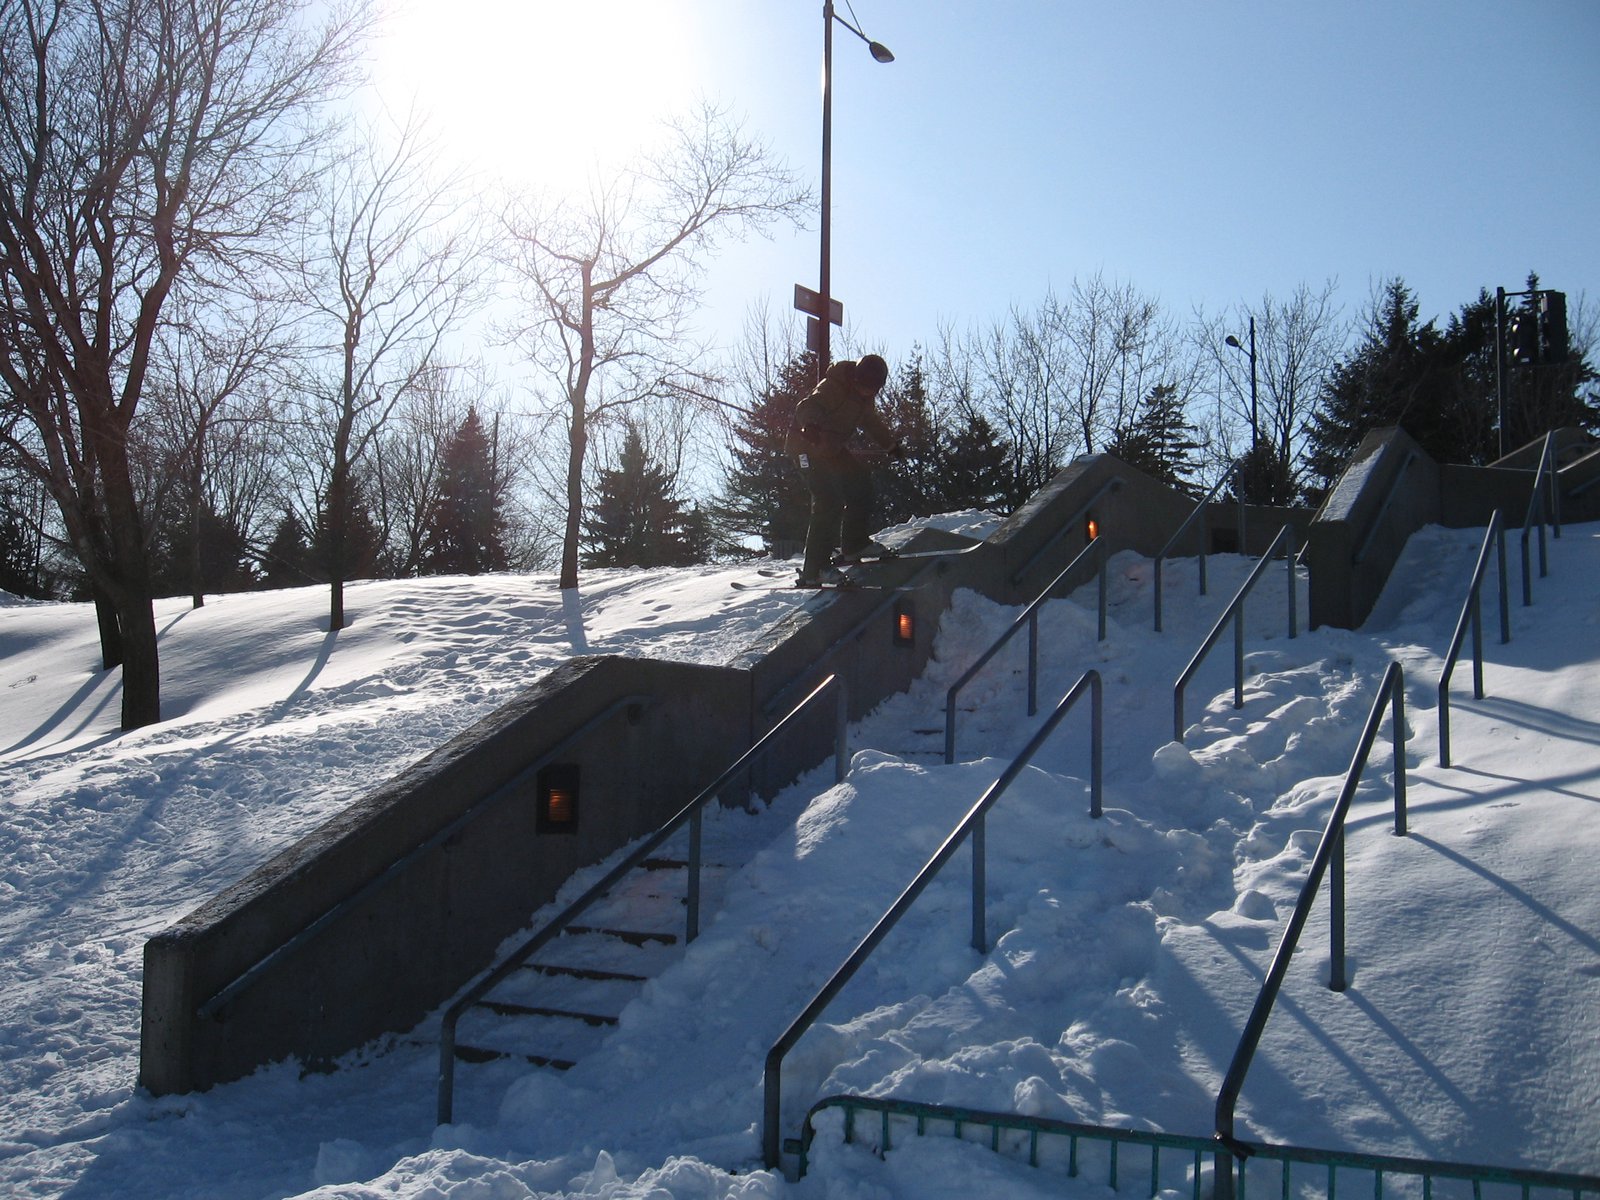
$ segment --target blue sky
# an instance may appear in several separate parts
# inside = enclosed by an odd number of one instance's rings
[[[1416,290],[1425,317],[1448,315],[1484,287],[1518,289],[1533,268],[1547,287],[1600,296],[1600,4],[1591,0],[1218,3],[870,0],[838,8],[895,51],[897,62],[881,66],[841,27],[835,37],[833,277],[854,336],[897,353],[935,338],[939,325],[984,325],[1096,271],[1155,295],[1180,319],[1201,304],[1211,313],[1333,279],[1346,312],[1361,311],[1378,281],[1399,274]],[[703,96],[729,105],[773,151],[814,184],[820,172],[821,0],[569,0],[565,3],[403,0],[382,67],[438,112],[448,140],[483,169],[554,186],[581,180],[594,153],[616,156],[646,139],[659,115]],[[736,339],[753,303],[787,314],[794,282],[817,285],[817,232],[812,229],[725,248],[711,272],[704,327],[724,343]]]

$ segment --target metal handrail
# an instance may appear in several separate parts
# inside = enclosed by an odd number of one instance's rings
[[[1226,482],[1238,471],[1245,461],[1241,458],[1232,464],[1174,533],[1154,558],[1153,584],[1154,588],[1154,631],[1163,632],[1163,561],[1172,549],[1195,522],[1206,513],[1210,504]],[[1200,595],[1207,595],[1207,555],[1205,541],[1203,536],[1198,559]],[[1245,545],[1245,508],[1242,487],[1239,498],[1240,518],[1239,547],[1242,552]]]
[[[897,602],[896,592],[912,589],[931,571],[943,569],[947,558],[971,552],[976,546],[945,552],[935,552],[932,559],[903,582],[890,589],[890,594],[847,631],[817,655],[807,667],[765,701],[761,711],[765,716],[781,707],[787,697],[796,691],[839,651],[863,635],[870,626]]]
[[[1530,537],[1536,511],[1538,516],[1539,575],[1541,579],[1548,575],[1548,561],[1545,536],[1546,506],[1545,492],[1541,487],[1546,481],[1551,495],[1552,523],[1555,537],[1560,538],[1559,495],[1553,465],[1554,432],[1546,434],[1543,448],[1530,495],[1521,538],[1523,606],[1532,606],[1532,593],[1530,573]]]
[[[545,925],[450,1006],[441,1023],[437,1123],[446,1125],[452,1121],[456,1028],[462,1013],[576,920],[579,915],[648,857],[687,821],[690,827],[689,897],[685,941],[692,941],[698,936],[701,820],[704,807],[809,705],[831,687],[836,687],[835,732],[835,782],[843,781],[847,767],[848,693],[842,676],[830,675],[695,797],[602,878]]]
[[[1245,1078],[1325,874],[1329,875],[1331,919],[1330,940],[1330,989],[1341,992],[1347,987],[1345,945],[1345,853],[1344,824],[1381,724],[1385,705],[1391,707],[1394,762],[1395,834],[1402,837],[1407,832],[1405,757],[1404,678],[1400,663],[1392,662],[1386,671],[1306,879],[1248,1019],[1218,1095],[1215,1110],[1215,1136],[1219,1153],[1214,1196],[1219,1200],[1233,1200],[1232,1157],[1246,1157],[1249,1148],[1234,1140],[1235,1106]]]
[[[1450,729],[1449,690],[1452,673],[1460,654],[1469,625],[1472,633],[1474,699],[1482,699],[1484,695],[1481,590],[1491,547],[1498,544],[1499,584],[1500,640],[1503,645],[1511,640],[1508,599],[1504,525],[1501,509],[1493,513],[1480,550],[1464,604],[1445,658],[1445,663],[1438,688],[1440,766],[1450,767]]]
[[[1369,525],[1367,533],[1352,560],[1356,564],[1361,564],[1382,526],[1384,518],[1392,505],[1400,485],[1413,462],[1417,460],[1417,452],[1408,450],[1398,469],[1386,488],[1378,509]]]
[[[653,695],[635,694],[619,698],[560,740],[510,779],[471,803],[467,809],[321,914],[292,937],[277,946],[240,973],[229,983],[197,1007],[197,1015],[203,1020],[213,1019],[235,997],[247,989],[276,962],[305,945],[345,912],[385,886],[417,860],[451,839],[474,820],[483,806],[511,792],[521,791],[536,779],[538,773],[598,727],[623,710],[642,709],[655,701]]]
[[[1033,569],[1034,565],[1062,539],[1081,527],[1083,519],[1088,516],[1099,499],[1108,493],[1120,489],[1123,481],[1119,478],[1112,478],[1102,485],[1068,518],[1060,523],[1053,534],[1043,542],[1011,576],[1009,582],[1014,587],[1019,585],[1024,577]]]
[[[765,1060],[763,1086],[763,1155],[767,1168],[780,1166],[781,1067],[783,1059],[914,903],[970,833],[973,837],[972,948],[987,953],[984,905],[986,879],[984,817],[1060,723],[1087,688],[1092,694],[1091,761],[1091,817],[1102,816],[1103,685],[1098,671],[1090,670],[1072,687],[1021,753],[982,795],[904,891],[769,1050]]]
[[[1096,538],[1060,572],[948,690],[946,698],[944,760],[947,765],[955,762],[955,716],[957,695],[1025,624],[1029,630],[1028,675],[1028,716],[1037,714],[1038,644],[1038,611],[1057,587],[1090,555],[1098,555],[1098,640],[1105,640],[1107,624],[1107,553],[1102,539]]]
[[[1184,705],[1184,691],[1231,617],[1235,624],[1235,656],[1234,708],[1243,707],[1244,649],[1243,602],[1261,576],[1281,545],[1288,542],[1285,555],[1288,583],[1288,638],[1297,638],[1296,572],[1298,561],[1292,549],[1294,535],[1293,526],[1285,523],[1223,612],[1174,685],[1174,741],[1183,742],[1185,732]]]
[[[924,1136],[930,1122],[948,1123],[958,1139],[967,1125],[988,1129],[990,1150],[1000,1151],[1000,1130],[1028,1134],[1028,1164],[1037,1168],[1041,1135],[1069,1138],[1068,1175],[1077,1176],[1079,1166],[1078,1141],[1107,1143],[1108,1186],[1114,1191],[1119,1187],[1119,1146],[1150,1148],[1150,1197],[1161,1194],[1161,1150],[1183,1152],[1191,1200],[1203,1200],[1205,1180],[1201,1167],[1204,1157],[1216,1153],[1215,1139],[1150,1130],[1121,1128],[894,1098],[840,1094],[821,1099],[809,1109],[794,1151],[799,1155],[798,1176],[804,1177],[815,1136],[815,1117],[827,1108],[843,1110],[845,1144],[854,1142],[856,1111],[879,1113],[879,1154],[892,1150],[891,1117],[915,1119],[915,1135]],[[1281,1163],[1283,1176],[1277,1190],[1283,1196],[1293,1195],[1290,1173],[1294,1163],[1328,1168],[1317,1192],[1330,1197],[1339,1193],[1331,1181],[1339,1168],[1373,1174],[1381,1198],[1387,1177],[1408,1176],[1423,1180],[1422,1195],[1432,1195],[1432,1182],[1438,1178],[1521,1187],[1524,1198],[1534,1189],[1565,1192],[1574,1200],[1586,1192],[1600,1194],[1600,1176],[1454,1162],[1254,1142],[1235,1143],[1251,1158]],[[1240,1159],[1239,1180],[1242,1192],[1246,1160]]]

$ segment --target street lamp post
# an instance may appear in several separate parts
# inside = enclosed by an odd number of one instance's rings
[[[815,348],[818,354],[818,377],[825,373],[831,358],[831,311],[833,303],[831,288],[831,176],[832,108],[832,62],[833,26],[836,20],[865,44],[876,62],[885,63],[894,62],[894,55],[882,44],[867,38],[858,28],[837,14],[832,0],[825,0],[823,9],[824,31],[823,91],[821,166],[819,304],[815,316],[819,330]]]
[[[1249,344],[1247,352],[1250,366],[1251,394],[1250,412],[1252,432],[1251,450],[1254,457],[1258,449],[1259,439],[1257,377],[1256,328],[1254,316],[1249,317],[1249,329],[1248,334]],[[1226,337],[1225,341],[1228,346],[1243,351],[1244,348],[1237,337],[1231,334]]]

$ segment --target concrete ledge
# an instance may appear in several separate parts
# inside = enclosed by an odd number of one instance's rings
[[[571,873],[656,827],[719,775],[749,743],[749,677],[744,671],[622,658],[588,658],[569,661],[511,702],[359,801],[146,944],[140,1083],[155,1094],[207,1088],[288,1056],[311,1062],[333,1058],[382,1034],[411,1028],[488,962],[501,940],[520,929]],[[641,696],[560,750],[559,761],[579,764],[583,784],[576,832],[553,834],[537,828],[534,764],[601,712],[629,696]]]
[[[1371,611],[1411,533],[1440,519],[1439,467],[1402,428],[1373,430],[1365,437],[1310,527],[1305,559],[1310,573],[1310,626],[1358,627]]]

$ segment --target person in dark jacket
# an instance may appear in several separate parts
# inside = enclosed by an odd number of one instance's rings
[[[887,380],[888,368],[884,358],[871,353],[858,359],[833,362],[815,389],[798,402],[785,450],[796,459],[812,497],[803,564],[795,584],[810,588],[841,578],[835,562],[857,562],[864,554],[881,553],[882,548],[869,540],[868,525],[873,494],[869,467],[847,445],[859,429],[884,450],[895,451],[896,439],[874,407],[874,399]],[[837,561],[832,558],[835,546],[841,550]]]

